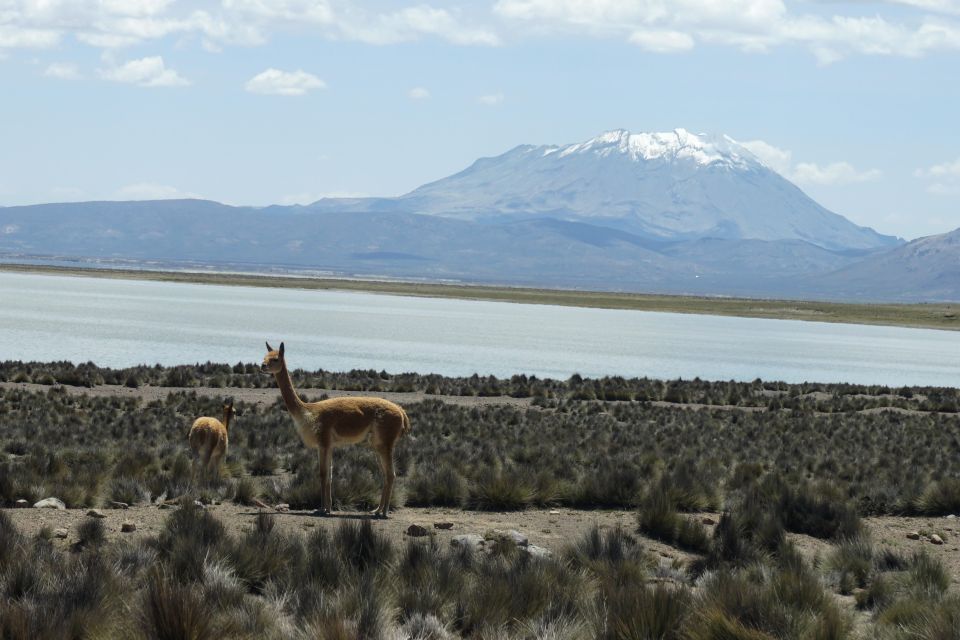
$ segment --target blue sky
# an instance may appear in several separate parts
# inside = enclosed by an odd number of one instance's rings
[[[328,195],[396,195],[464,168],[478,157],[499,154],[518,144],[575,143],[607,130],[664,131],[679,127],[698,132],[725,133],[744,143],[825,206],[882,232],[911,238],[960,228],[960,0],[819,1],[753,0],[514,0],[361,2],[346,0],[224,0],[219,3],[164,0],[0,0],[0,205],[62,201],[197,196],[234,204],[306,203]]]

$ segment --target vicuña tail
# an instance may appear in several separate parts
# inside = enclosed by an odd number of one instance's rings
[[[405,410],[401,409],[402,423],[402,434],[408,434],[411,430],[411,424],[408,416]]]

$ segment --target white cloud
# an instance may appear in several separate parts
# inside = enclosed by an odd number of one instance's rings
[[[917,169],[914,173],[915,177],[932,179],[935,180],[926,187],[926,192],[940,196],[951,196],[960,194],[960,158],[954,161],[950,161],[938,164],[925,168]]]
[[[82,43],[99,48],[125,47],[174,35],[195,37],[199,45],[209,48],[224,44],[257,45],[265,43],[273,33],[295,31],[337,40],[356,40],[373,44],[388,44],[430,38],[439,38],[458,45],[498,45],[501,38],[490,28],[464,22],[459,10],[434,6],[421,2],[388,10],[376,10],[357,0],[221,0],[217,3],[190,3],[165,0],[0,0],[0,48],[53,47],[65,36],[72,36]]]
[[[429,91],[425,88],[421,87],[414,87],[407,92],[408,97],[414,100],[421,100],[428,99],[431,95]]]
[[[171,186],[147,182],[127,185],[119,189],[113,194],[113,198],[117,200],[150,200],[173,199],[197,199],[203,197],[194,193],[186,192]]]
[[[957,160],[934,165],[926,169],[919,169],[914,173],[918,177],[951,177],[960,178],[960,157]]]
[[[850,162],[840,161],[821,166],[815,163],[807,162],[794,164],[792,151],[781,149],[762,140],[755,140],[739,143],[769,167],[789,180],[802,184],[812,184],[830,186],[838,186],[875,180],[880,177],[881,173],[878,169],[858,170]]]
[[[105,79],[116,82],[134,84],[145,87],[171,87],[188,85],[189,81],[178,74],[175,70],[167,68],[161,56],[154,56],[131,60],[121,65],[99,70],[99,74]]]
[[[891,3],[909,6],[933,12],[952,14],[960,14],[960,3],[955,0],[886,0]]]
[[[951,196],[960,194],[960,182],[954,183],[935,182],[929,185],[926,189],[927,192],[935,195],[946,196]]]
[[[450,10],[419,4],[387,12],[378,12],[363,8],[361,3],[342,0],[277,0],[273,3],[262,0],[224,0],[224,6],[234,19],[253,18],[263,31],[295,27],[311,27],[328,37],[359,41],[371,44],[382,45],[419,40],[423,37],[436,37],[458,45],[479,45],[494,46],[500,44],[500,37],[490,29],[466,25]]]
[[[695,44],[693,37],[686,33],[666,30],[635,30],[628,38],[630,42],[652,52],[659,53],[669,53],[687,51],[693,48]]]
[[[762,140],[757,140],[739,143],[756,156],[768,166],[782,175],[788,176],[792,169],[792,153],[774,146]]]
[[[501,93],[497,93],[493,94],[481,95],[478,99],[481,103],[490,106],[496,106],[500,104],[504,101],[504,95]]]
[[[803,184],[812,184],[833,186],[872,181],[878,179],[882,173],[878,170],[872,169],[863,171],[857,170],[851,163],[840,161],[821,166],[814,163],[798,163],[792,172],[793,180]]]
[[[0,49],[7,48],[51,48],[60,42],[60,35],[56,30],[30,28],[4,24],[0,23]],[[0,20],[3,20],[2,6],[0,4]]]
[[[879,13],[869,16],[836,14],[827,16],[790,11],[794,6],[781,0],[604,0],[498,0],[492,10],[509,25],[539,32],[621,38],[657,52],[683,51],[700,42],[731,46],[750,52],[764,52],[774,47],[792,44],[806,46],[821,64],[829,64],[851,54],[921,56],[930,52],[960,50],[960,24],[943,16],[931,16],[930,11],[960,15],[957,2],[949,0],[898,0],[898,4],[912,7],[920,12],[904,17],[898,12],[896,21],[888,20]]]
[[[812,2],[777,0],[495,0],[490,13],[474,8],[410,0],[407,6],[396,3],[364,3],[357,0],[223,0],[201,4],[161,0],[0,0],[0,48],[54,47],[67,36],[97,48],[118,48],[174,36],[211,50],[226,45],[261,45],[274,35],[291,32],[338,40],[351,40],[381,45],[433,38],[464,46],[497,46],[507,37],[520,40],[540,33],[621,39],[656,53],[674,53],[689,50],[701,43],[735,47],[748,52],[763,52],[779,46],[795,45],[807,48],[820,64],[830,64],[854,54],[918,57],[936,51],[960,51],[960,2],[956,0],[875,0],[871,2],[819,2],[820,10],[812,12]]]
[[[52,63],[44,70],[44,76],[67,80],[71,80],[80,79],[82,76],[77,66],[71,63]]]
[[[312,90],[326,88],[325,82],[316,76],[302,70],[298,70],[291,72],[282,71],[274,68],[270,68],[251,78],[244,86],[248,92],[271,95],[294,96],[301,96]]]

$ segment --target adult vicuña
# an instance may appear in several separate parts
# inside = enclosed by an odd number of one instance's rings
[[[227,451],[229,426],[233,417],[240,414],[234,410],[233,401],[223,405],[223,422],[212,417],[200,417],[195,420],[190,430],[188,437],[190,445],[196,456],[194,463],[193,476],[197,475],[198,468],[208,480],[217,476],[220,463]]]
[[[371,514],[387,518],[395,476],[393,454],[396,443],[401,436],[410,431],[410,421],[404,410],[394,403],[378,397],[341,397],[310,403],[303,402],[296,393],[284,360],[284,345],[282,342],[276,351],[267,343],[267,352],[261,369],[275,376],[283,400],[306,447],[318,449],[322,499],[320,514],[329,515],[332,511],[332,453],[335,446],[359,443],[366,440],[376,452],[384,478],[380,504]]]

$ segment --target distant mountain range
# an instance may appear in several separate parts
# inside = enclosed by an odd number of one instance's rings
[[[901,300],[960,300],[960,231],[907,243],[856,224],[824,208],[727,136],[696,135],[680,129],[669,133],[608,132],[585,142],[563,146],[520,146],[494,158],[482,158],[463,171],[395,198],[324,199],[307,206],[234,207],[203,200],[68,203],[0,208],[0,260],[28,259],[132,261],[169,267],[206,265],[222,269],[316,271],[347,275],[593,289],[723,295]]]

